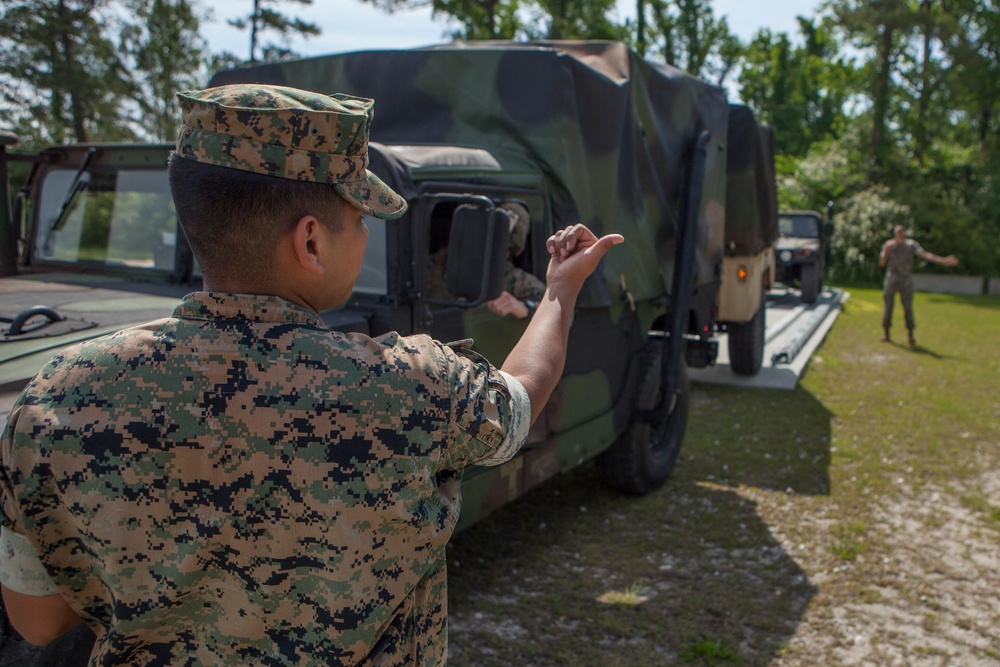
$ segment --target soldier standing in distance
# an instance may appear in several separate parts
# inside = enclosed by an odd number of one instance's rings
[[[362,265],[367,236],[363,214],[394,220],[406,211],[406,202],[367,169],[372,100],[271,86],[237,85],[180,94],[183,125],[168,169],[179,220],[204,271],[205,291],[186,296],[171,317],[77,345],[58,354],[30,383],[15,407],[0,442],[1,541],[0,580],[11,623],[32,643],[43,645],[84,620],[98,633],[91,664],[288,665],[442,665],[447,650],[445,548],[460,510],[458,471],[471,464],[499,464],[515,454],[562,372],[572,312],[582,283],[621,235],[598,238],[580,224],[559,231],[548,239],[547,289],[529,328],[499,370],[470,351],[418,336],[343,334],[329,331],[317,313],[346,302]]]
[[[915,240],[906,238],[907,227],[899,223],[893,228],[894,237],[883,244],[879,258],[879,267],[887,267],[883,288],[884,306],[882,325],[884,332],[882,342],[889,342],[895,293],[899,293],[904,312],[906,325],[908,332],[908,342],[911,346],[916,344],[913,332],[915,327],[912,303],[913,294],[912,269],[915,256],[950,268],[959,264],[958,259],[951,255],[942,257],[923,249]]]

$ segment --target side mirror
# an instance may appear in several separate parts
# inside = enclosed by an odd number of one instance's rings
[[[822,228],[824,236],[828,238],[833,236],[834,230],[834,224],[832,220],[828,220],[823,223]]]
[[[454,295],[466,300],[462,305],[469,307],[474,307],[499,296],[503,289],[503,270],[509,243],[509,220],[504,212],[491,208],[465,204],[456,208],[452,218],[445,275],[448,290]]]

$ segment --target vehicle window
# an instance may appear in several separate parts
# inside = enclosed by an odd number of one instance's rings
[[[165,170],[94,170],[81,176],[87,185],[75,198],[61,221],[56,220],[76,173],[73,169],[49,171],[41,186],[38,202],[38,226],[35,237],[35,257],[43,260],[125,266],[141,269],[173,270],[177,228],[176,217]]]
[[[386,221],[365,215],[365,220],[369,233],[362,269],[354,287],[354,293],[361,294],[386,295],[388,291]]]
[[[813,216],[779,216],[779,233],[783,236],[810,238],[819,238],[819,231],[818,222]]]

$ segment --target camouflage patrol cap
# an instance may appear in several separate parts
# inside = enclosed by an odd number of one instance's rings
[[[369,170],[368,143],[374,100],[342,94],[328,95],[281,86],[238,84],[177,93],[182,112],[182,124],[176,143],[177,153],[184,159],[293,180],[332,184],[341,196],[366,213],[382,219],[395,219],[407,210],[407,202]]]

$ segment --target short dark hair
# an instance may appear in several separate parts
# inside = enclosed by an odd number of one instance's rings
[[[276,249],[283,233],[305,215],[313,215],[332,228],[337,230],[344,206],[350,205],[328,184],[292,180],[187,160],[172,152],[168,160],[168,172],[171,191],[179,222],[206,278],[253,284],[266,276],[273,268]]]

